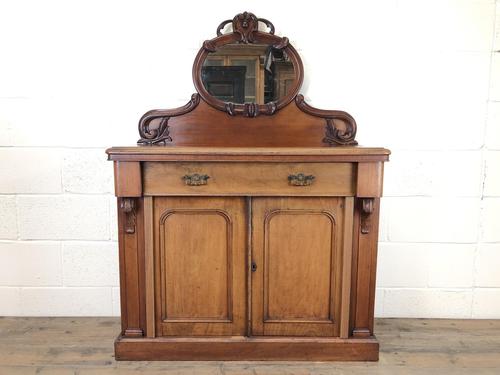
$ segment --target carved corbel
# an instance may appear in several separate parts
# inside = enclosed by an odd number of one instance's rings
[[[136,223],[136,213],[135,198],[122,198],[120,205],[121,210],[125,213],[126,220],[125,221],[125,232],[129,234],[135,233]]]
[[[362,198],[361,201],[361,232],[362,234],[366,234],[370,233],[372,225],[371,220],[371,214],[373,213],[374,209],[374,198]]]

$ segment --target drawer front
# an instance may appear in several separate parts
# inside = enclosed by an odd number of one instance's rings
[[[168,195],[251,195],[272,196],[287,195],[320,196],[353,196],[355,191],[355,165],[351,163],[257,163],[187,162],[144,162],[143,167],[143,195],[163,196]]]

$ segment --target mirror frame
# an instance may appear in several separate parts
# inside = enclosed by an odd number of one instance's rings
[[[255,117],[260,114],[271,115],[291,102],[297,95],[302,85],[304,76],[303,65],[299,54],[289,42],[288,38],[274,35],[274,25],[269,21],[265,19],[256,17],[253,13],[245,12],[237,15],[231,20],[227,20],[221,23],[217,28],[217,37],[210,40],[206,40],[196,56],[193,66],[192,74],[195,87],[197,91],[206,103],[217,109],[226,112],[231,116],[238,115],[242,115],[248,117]],[[203,84],[202,77],[202,68],[204,63],[210,52],[215,52],[219,47],[233,43],[249,44],[258,43],[272,45],[275,49],[283,50],[288,56],[294,67],[295,80],[293,86],[288,94],[276,101],[263,104],[251,103],[240,104],[229,102],[225,102],[211,95],[206,89]],[[259,22],[265,24],[269,30],[269,32],[258,31]],[[232,25],[232,32],[223,34],[222,31],[230,22]]]

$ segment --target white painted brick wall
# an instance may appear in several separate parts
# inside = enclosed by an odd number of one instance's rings
[[[405,242],[430,242],[473,243],[477,242],[480,198],[444,197],[399,197],[385,199],[384,203],[388,205],[389,215],[388,241]]]
[[[498,319],[498,313],[497,313],[500,309],[500,288],[496,289],[491,288],[475,288],[473,296],[473,308],[472,317],[480,319]]]
[[[63,278],[63,282],[65,286],[119,286],[118,267],[118,244],[115,242],[80,242],[82,243],[65,242],[63,245],[63,261],[62,261],[64,273]]]
[[[493,198],[484,198],[482,205],[482,218],[481,222],[482,232],[482,237],[481,238],[482,242],[500,242],[500,221],[499,217],[500,211],[500,197]]]
[[[482,244],[478,250],[475,265],[475,286],[480,287],[495,287],[500,288],[500,243],[495,244]]]
[[[21,241],[0,241],[0,248],[0,286],[62,286],[61,243],[57,242]]]
[[[20,307],[22,315],[33,316],[43,315],[56,316],[84,316],[88,315],[97,316],[108,316],[112,315],[112,293],[111,288],[103,287],[88,287],[74,288],[54,287],[36,288],[29,287],[20,289]]]
[[[56,239],[109,240],[109,201],[107,196],[101,195],[53,195],[49,196],[39,195],[20,195],[17,199],[19,218],[19,235],[21,239]]]
[[[487,125],[485,146],[489,149],[492,150],[500,150],[500,101],[495,102],[491,100],[488,104]]]
[[[386,146],[394,152],[385,170],[385,196],[382,200],[376,314],[389,317],[500,318],[500,117],[500,0],[399,1],[391,0],[353,2],[345,0],[323,2],[310,7],[284,7],[278,2],[255,0],[250,11],[274,21],[278,35],[288,35],[303,57],[306,76],[302,91],[311,104],[323,108],[339,108],[351,112],[359,123],[358,139],[362,145]],[[191,80],[191,64],[203,40],[213,35],[215,24],[245,9],[227,0],[214,9],[209,2],[197,2],[198,12],[192,13],[192,4],[157,1],[137,3],[87,1],[77,4],[61,0],[33,1],[0,2],[0,19],[1,51],[8,57],[0,60],[0,315],[119,315],[120,307],[115,199],[111,164],[105,160],[104,148],[115,145],[133,145],[138,137],[136,127],[139,117],[150,108],[170,108],[185,104],[194,90]],[[144,51],[154,50],[154,58],[144,59]],[[317,34],[327,36],[328,47],[317,38]]]
[[[113,168],[112,164],[103,157],[105,149],[69,149],[64,154],[62,168],[62,185],[65,192],[86,194],[95,193],[114,193],[112,172]]]
[[[473,295],[472,289],[448,289],[440,288],[438,289],[428,288],[426,289],[386,289],[384,294],[383,305],[384,310],[382,316],[387,317],[399,316],[417,318],[421,317],[436,318],[470,318]]]
[[[61,155],[60,151],[56,149],[30,148],[6,148],[0,149],[0,159],[2,162],[0,166],[0,173],[2,178],[0,180],[0,190],[2,193],[23,194],[28,194],[32,193],[39,194],[58,194],[62,192],[61,175]]]
[[[500,196],[500,151],[489,151],[485,153],[485,168],[484,191],[484,196]]]
[[[0,195],[0,239],[16,239],[18,235],[17,226],[16,197],[14,196],[4,196]]]

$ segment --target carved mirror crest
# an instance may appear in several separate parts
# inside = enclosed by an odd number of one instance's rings
[[[326,122],[323,143],[330,145],[355,145],[356,125],[355,120],[347,113],[342,111],[320,110],[308,105],[299,93],[303,80],[303,66],[299,55],[286,37],[276,37],[274,25],[269,21],[248,12],[237,14],[232,20],[223,21],[217,28],[215,38],[205,41],[195,59],[192,72],[194,84],[198,94],[193,94],[189,103],[182,107],[170,110],[155,110],[147,112],[139,121],[139,131],[141,138],[137,143],[150,145],[171,142],[168,123],[170,117],[183,115],[195,109],[201,100],[216,109],[225,112],[230,116],[240,116],[255,118],[261,115],[272,115],[293,101],[301,111],[310,115],[323,118]],[[231,31],[222,33],[230,25]]]

